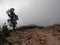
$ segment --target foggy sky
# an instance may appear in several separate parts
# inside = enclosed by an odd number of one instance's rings
[[[32,24],[40,25],[41,26],[45,26],[55,24],[57,23],[60,24],[60,0],[0,0],[0,25],[3,25],[5,21],[7,24],[7,19],[9,18],[7,14],[6,13],[7,10],[11,8],[15,8],[15,13],[18,15],[19,19],[17,26],[27,25]]]

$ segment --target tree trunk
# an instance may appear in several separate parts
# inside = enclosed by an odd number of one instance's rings
[[[13,30],[15,30],[15,27],[13,25]]]

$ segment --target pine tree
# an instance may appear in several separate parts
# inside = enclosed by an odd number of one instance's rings
[[[10,26],[14,28],[13,29],[14,31],[17,23],[18,17],[14,12],[14,8],[12,8],[6,12],[8,15],[10,19],[7,20]]]

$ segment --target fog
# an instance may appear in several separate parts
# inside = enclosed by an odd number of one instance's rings
[[[7,10],[11,8],[15,8],[15,13],[18,15],[19,19],[17,26],[27,25],[32,24],[43,26],[46,26],[54,24],[60,24],[60,0],[0,0],[0,25],[2,25],[6,22],[8,25],[7,19],[9,18],[7,14],[6,13]]]

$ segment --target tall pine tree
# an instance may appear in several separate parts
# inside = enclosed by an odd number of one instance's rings
[[[17,23],[18,17],[14,12],[14,8],[12,8],[10,9],[6,12],[8,15],[10,19],[7,20],[10,26],[14,28],[13,29],[14,31]]]

